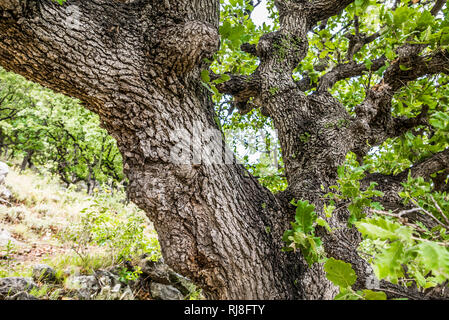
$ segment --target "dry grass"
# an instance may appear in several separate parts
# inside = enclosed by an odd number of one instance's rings
[[[9,252],[4,248],[0,247],[0,257],[7,255],[10,259],[0,259],[0,277],[21,275],[28,276],[33,265],[40,263],[45,263],[55,268],[62,278],[75,273],[111,266],[112,260],[104,248],[89,243],[86,253],[87,258],[83,261],[73,249],[74,243],[67,240],[64,233],[81,223],[82,210],[89,207],[94,203],[95,197],[90,197],[84,192],[75,191],[75,188],[63,188],[56,179],[47,175],[43,176],[29,171],[19,173],[11,169],[5,181],[6,186],[12,193],[11,205],[0,203],[0,227],[6,229],[18,243]],[[123,196],[107,197],[107,205],[113,212],[115,209],[142,215],[144,214],[132,204],[123,204]],[[145,231],[146,237],[158,240],[157,236],[151,225],[147,219],[148,226]]]

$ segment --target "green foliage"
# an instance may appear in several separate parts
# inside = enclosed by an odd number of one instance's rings
[[[355,223],[359,231],[363,234],[368,238],[372,239],[389,240],[394,241],[399,240],[406,241],[411,238],[412,234],[410,229],[398,223],[384,219],[380,217],[373,217],[375,218],[364,219]]]
[[[284,173],[283,161],[280,155],[281,152],[278,146],[278,140],[272,124],[272,120],[262,115],[258,108],[245,115],[237,113],[233,113],[227,121],[223,122],[223,129],[227,144],[236,155],[238,159],[254,176],[258,177],[260,183],[275,193],[279,191],[285,190],[287,185]]]
[[[449,200],[445,193],[431,191],[431,182],[425,182],[421,177],[414,179],[410,178],[403,184],[404,190],[398,194],[404,199],[404,204],[413,206],[416,211],[434,221],[436,225],[431,230],[420,222],[404,224],[399,215],[395,215],[391,212],[378,211],[382,216],[376,215],[354,223],[365,239],[377,241],[371,250],[374,256],[373,263],[374,270],[379,279],[385,279],[394,283],[401,283],[408,286],[415,282],[419,288],[426,289],[443,283],[449,279],[449,236],[447,232]]]
[[[326,277],[333,283],[341,288],[347,288],[352,286],[356,281],[357,277],[354,271],[349,263],[346,263],[340,260],[336,260],[333,258],[329,258],[324,265],[324,269],[326,273]]]
[[[83,209],[80,223],[71,227],[64,231],[64,237],[68,240],[72,242],[74,251],[80,256],[82,260],[89,259],[89,255],[88,246],[97,245],[105,249],[112,261],[112,264],[119,264],[137,257],[145,253],[149,253],[153,259],[157,260],[161,257],[159,244],[156,238],[150,238],[146,236],[144,232],[145,224],[144,218],[136,212],[129,212],[126,210],[120,210],[118,206],[105,202],[105,197],[97,198],[91,206]],[[130,273],[124,273],[124,276],[131,277],[137,274],[139,270],[135,270]]]
[[[369,261],[372,265],[377,278],[387,280],[393,283],[409,286],[415,283],[422,290],[442,284],[449,279],[449,262],[448,258],[449,236],[446,231],[449,226],[449,199],[446,193],[432,191],[432,183],[420,177],[414,179],[409,176],[407,182],[403,183],[403,189],[399,194],[405,206],[411,206],[420,214],[426,215],[437,224],[431,231],[420,222],[405,224],[400,215],[396,215],[390,211],[384,211],[382,206],[371,198],[376,197],[382,197],[382,193],[375,190],[373,184],[362,191],[359,182],[364,176],[366,172],[373,169],[373,164],[359,166],[353,155],[349,154],[346,162],[338,171],[338,185],[330,188],[336,191],[329,193],[325,196],[333,200],[324,209],[327,216],[331,215],[341,201],[348,202],[347,207],[351,214],[349,221],[362,233],[365,243],[370,243],[370,249],[361,249],[371,257]],[[349,289],[341,288],[340,293],[335,299],[343,299],[380,298],[379,293],[365,292],[354,292]],[[367,218],[367,212],[376,213]],[[341,284],[336,280],[335,285]],[[347,276],[348,281],[353,279]]]
[[[373,266],[376,274],[379,279],[385,279],[394,283],[401,281],[405,285],[410,285],[412,280],[416,281],[417,285],[422,288],[428,288],[444,282],[449,278],[449,253],[447,249],[447,243],[439,243],[421,238],[417,237],[416,230],[410,227],[402,226],[398,223],[392,222],[383,217],[374,217],[376,218],[361,220],[363,221],[356,224],[363,236],[372,239],[382,239],[386,240],[382,246],[376,246],[376,253]],[[392,233],[394,229],[398,233]],[[408,279],[400,279],[407,276]]]
[[[209,75],[203,70],[202,78],[203,84],[214,94],[213,98],[216,105],[216,112],[227,142],[236,154],[239,161],[266,187],[274,192],[283,191],[286,187],[286,181],[284,176],[283,162],[279,151],[273,151],[279,144],[275,136],[272,121],[261,114],[259,109],[254,110],[248,114],[242,115],[235,111],[231,97],[221,95],[214,86],[229,79],[228,73],[244,75],[250,74],[257,68],[258,59],[239,49],[242,43],[257,44],[263,34],[273,31],[277,28],[277,13],[272,0],[267,1],[272,26],[265,23],[258,26],[252,19],[251,14],[254,9],[249,0],[221,1],[220,20],[220,27],[221,45],[219,50],[216,54],[209,69],[221,77],[211,82]],[[236,139],[236,137],[259,137],[263,135],[258,141],[254,142],[246,138]],[[271,88],[272,94],[276,94],[279,88]]]
[[[6,269],[10,269],[11,260],[13,260],[13,254],[16,252],[14,243],[10,240],[8,240],[8,241],[4,247],[4,249],[2,248],[1,260],[0,265],[1,266],[5,265]]]
[[[360,185],[360,181],[365,176],[365,172],[370,168],[369,164],[360,167],[353,153],[349,153],[345,164],[338,168],[338,176],[337,185],[328,188],[336,191],[330,192],[325,196],[331,199],[329,208],[335,208],[335,201],[350,201],[348,208],[350,215],[348,222],[351,225],[365,216],[364,209],[369,207],[379,209],[383,208],[382,207],[379,202],[373,201],[373,197],[382,197],[383,193],[375,189],[377,184],[373,182],[370,185],[366,190],[361,190]],[[331,214],[331,209],[327,214]]]
[[[334,298],[336,300],[386,300],[386,295],[384,292],[368,290],[368,289],[355,291],[350,287],[354,285],[357,279],[355,272],[350,264],[340,260],[337,260],[333,258],[329,258],[324,265],[324,269],[326,273],[326,277],[335,285],[339,287],[340,291]]]
[[[308,201],[302,201],[300,200],[295,203],[293,200],[292,203],[296,208],[295,222],[290,223],[293,228],[284,232],[283,239],[287,246],[282,250],[289,251],[299,249],[310,266],[314,263],[317,262],[322,258],[323,254],[322,242],[320,238],[315,236],[315,226],[317,223],[317,215],[315,211],[315,206],[310,204]]]
[[[122,267],[119,272],[119,278],[121,282],[128,283],[129,281],[133,281],[137,280],[142,272],[141,268],[138,266],[133,269],[135,270],[130,270],[126,267]]]
[[[99,125],[99,118],[87,110],[76,100],[57,94],[38,85],[29,82],[20,76],[9,73],[0,68],[0,120],[0,148],[4,151],[9,151],[10,155],[17,157],[31,155],[29,163],[47,169],[52,173],[58,174],[62,181],[68,185],[82,181],[90,185],[107,184],[111,187],[115,187],[125,179],[122,170],[122,159],[115,142]]]
[[[376,197],[382,197],[382,193],[375,190],[373,184],[362,191],[359,182],[372,167],[372,163],[359,167],[353,155],[349,154],[346,162],[338,171],[339,177],[337,186],[329,187],[336,192],[330,192],[325,196],[332,199],[325,208],[325,212],[329,217],[341,201],[345,201],[351,214],[349,221],[362,233],[364,240],[361,250],[371,257],[369,261],[373,266],[374,272],[379,279],[384,279],[396,284],[408,286],[414,283],[423,290],[443,283],[449,279],[449,262],[448,258],[449,236],[446,231],[449,226],[449,199],[444,192],[432,192],[432,184],[420,177],[414,179],[409,176],[407,182],[403,183],[403,190],[399,193],[404,205],[412,206],[420,214],[428,215],[437,225],[431,230],[419,222],[405,224],[400,215],[396,215],[390,211],[384,211],[383,207],[371,198]],[[336,299],[352,299],[364,297],[363,292],[355,293],[343,288]],[[369,243],[369,249],[363,248],[365,243]],[[374,213],[367,217],[367,212]]]

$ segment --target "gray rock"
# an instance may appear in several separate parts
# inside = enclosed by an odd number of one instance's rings
[[[140,261],[139,265],[141,269],[143,276],[147,277],[156,282],[168,285],[172,283],[170,280],[170,276],[171,270],[167,265],[160,261],[155,262],[147,259],[144,259]]]
[[[121,282],[119,276],[110,271],[102,270],[98,270],[94,273],[101,288],[100,294],[97,296],[102,299],[115,300],[134,300],[134,296],[130,288],[127,284]]]
[[[36,284],[33,282],[31,278],[17,277],[8,277],[4,278],[0,278],[0,298],[4,299],[9,296],[13,296],[18,293],[26,291],[27,292],[31,291],[32,289],[37,288]]]
[[[120,285],[118,285],[119,287],[117,288],[115,287],[111,289],[111,287],[107,285],[107,286],[102,287],[100,292],[97,296],[96,299],[105,300],[118,300],[119,298]]]
[[[119,299],[122,300],[134,300],[135,298],[133,293],[129,286],[128,285],[122,293]]]
[[[39,300],[39,299],[32,295],[24,291],[17,293],[12,296],[9,296],[4,299],[6,300]]]
[[[144,256],[139,262],[139,266],[142,272],[141,279],[146,279],[150,278],[151,282],[155,282],[167,285],[171,285],[180,291],[184,295],[188,295],[194,286],[193,283],[187,278],[179,274],[172,270],[169,266],[164,263],[163,258],[156,262],[148,259]]]
[[[47,265],[43,264],[38,264],[33,267],[32,274],[33,278],[35,281],[48,282],[52,282],[56,281],[56,271],[51,267]]]
[[[107,286],[102,287],[100,292],[96,298],[96,299],[107,300],[134,300],[135,298],[133,294],[131,289],[127,285],[117,284],[113,287]]]
[[[192,282],[187,278],[177,273],[172,270],[170,270],[169,274],[169,278],[172,285],[176,287],[183,295],[185,295],[189,294],[191,290],[194,286]]]
[[[9,241],[12,245],[18,245],[19,243],[18,241],[14,239],[10,233],[5,229],[1,229],[0,227],[0,248],[5,251],[5,248],[8,244]]]
[[[170,285],[165,285],[160,283],[152,282],[150,285],[150,292],[153,299],[160,300],[182,300],[185,298],[184,297],[179,290],[174,287]]]
[[[120,280],[118,276],[115,274],[109,271],[103,270],[98,270],[94,272],[94,276],[96,277],[98,282],[101,287],[110,286],[108,287],[113,287],[118,284],[120,284]]]
[[[12,196],[12,195],[11,191],[4,186],[2,185],[0,185],[0,197],[5,200],[10,200]]]
[[[65,284],[67,289],[75,291],[78,298],[82,300],[89,300],[94,299],[97,294],[100,290],[100,287],[95,276],[72,276],[67,279]]]
[[[92,276],[70,276],[66,281],[65,285],[68,290],[73,290],[78,298],[82,300],[133,300],[134,298],[132,291],[128,285],[121,282],[119,276],[112,272],[105,270],[96,270]]]
[[[0,184],[3,184],[7,175],[8,175],[9,171],[9,167],[6,163],[2,162],[0,162]]]

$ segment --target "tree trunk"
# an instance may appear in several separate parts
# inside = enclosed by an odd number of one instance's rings
[[[282,299],[302,298],[304,293],[296,284],[301,272],[299,262],[281,251],[281,236],[292,218],[291,211],[244,170],[222,144],[223,140],[214,120],[213,105],[208,93],[200,84],[200,71],[208,66],[202,61],[218,48],[218,0],[198,1],[68,1],[63,7],[48,0],[38,1],[0,1],[0,62],[3,67],[65,94],[80,98],[87,107],[100,115],[101,123],[117,141],[124,160],[124,170],[130,182],[128,189],[130,199],[146,212],[154,224],[158,233],[165,261],[177,271],[189,277],[201,286],[208,297],[223,299]]]
[[[34,153],[34,150],[27,150],[25,155],[22,161],[20,169],[21,172],[25,170],[27,167],[31,168],[32,166],[32,164],[31,159]]]
[[[219,0],[164,0],[101,0],[91,1],[69,0],[62,6],[51,1],[0,0],[0,65],[57,91],[80,99],[86,107],[99,115],[103,126],[116,139],[124,160],[124,171],[129,180],[128,193],[130,199],[146,212],[156,228],[165,260],[172,268],[199,284],[210,299],[331,299],[338,290],[325,277],[321,264],[308,269],[300,253],[282,253],[282,235],[294,218],[294,209],[289,203],[293,198],[309,200],[322,216],[323,196],[336,181],[338,166],[342,164],[348,151],[367,152],[360,146],[370,134],[361,124],[352,121],[344,107],[324,89],[307,97],[292,79],[291,73],[308,51],[307,33],[311,26],[345,8],[351,1],[315,0],[313,5],[308,1],[275,1],[280,13],[281,30],[263,36],[254,52],[260,59],[260,67],[245,85],[256,103],[273,119],[280,139],[288,183],[287,191],[275,196],[257,182],[235,159],[226,146],[214,120],[213,104],[209,93],[201,84],[201,71],[208,68],[206,61],[218,48]],[[356,249],[361,239],[357,230],[347,228],[347,211],[332,217],[330,225],[339,230],[330,235],[318,227],[328,256],[351,262],[357,274],[359,286],[364,286],[373,274],[367,263],[357,255]]]

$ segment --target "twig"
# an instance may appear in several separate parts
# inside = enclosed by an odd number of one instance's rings
[[[404,215],[415,212],[417,212],[421,211],[421,208],[414,208],[407,210],[403,210],[398,213],[393,213],[381,210],[374,209],[370,209],[371,212],[389,216],[396,217],[400,218],[401,217]]]
[[[431,217],[433,219],[439,224],[444,227],[449,227],[443,223],[434,216],[433,214],[421,207],[419,205],[416,200],[412,199],[410,200],[425,213]]]
[[[449,220],[445,214],[443,212],[441,208],[437,202],[431,194],[430,193],[430,198],[431,198],[435,206],[445,220],[448,225],[449,225]]]
[[[433,241],[433,240],[426,239],[412,236],[411,239],[415,240],[420,241],[430,242],[438,244],[442,246],[448,247],[449,245],[449,243]]]

